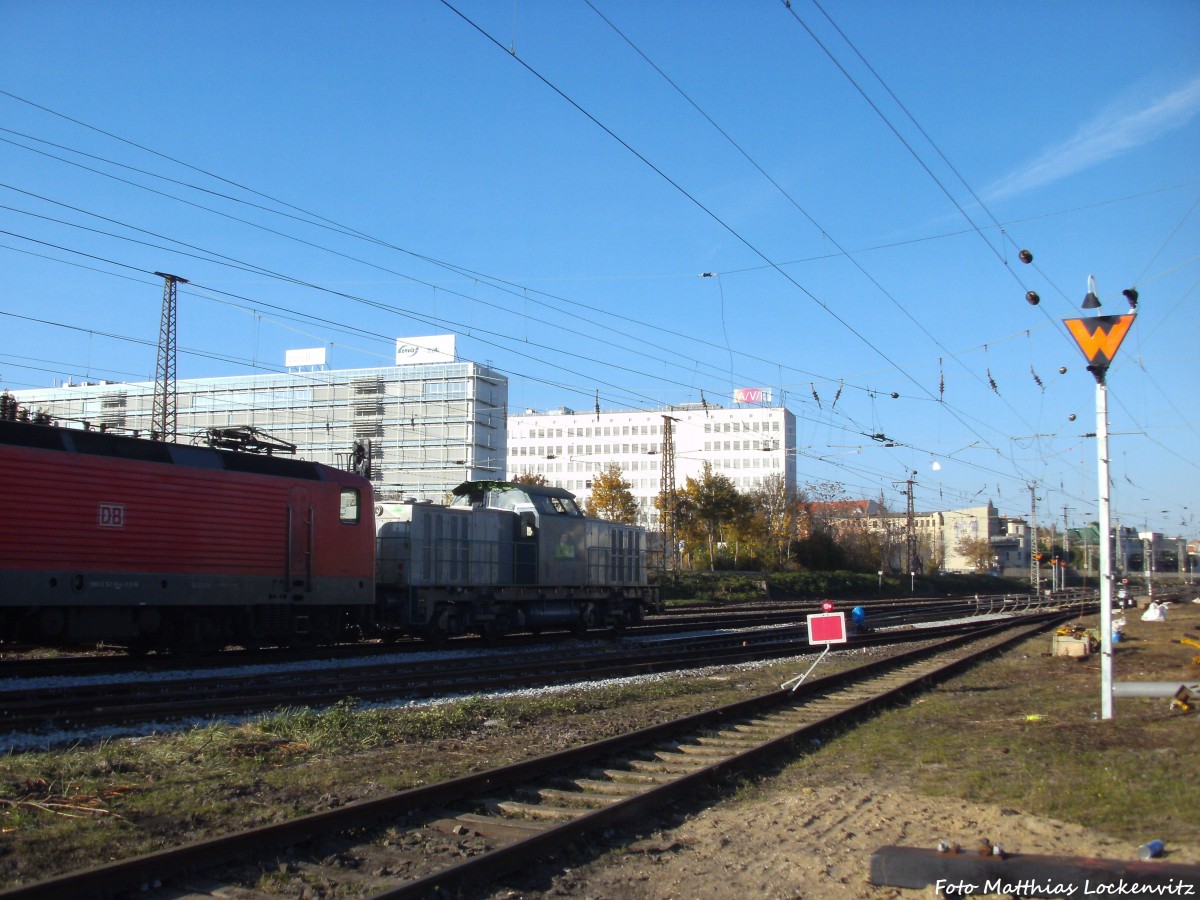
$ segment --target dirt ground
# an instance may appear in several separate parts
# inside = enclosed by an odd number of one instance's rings
[[[1076,825],[1037,818],[996,806],[930,798],[863,778],[838,787],[808,787],[784,773],[751,799],[734,798],[640,841],[625,853],[609,854],[557,876],[549,887],[531,890],[513,889],[492,893],[492,898],[576,897],[639,900],[747,900],[751,898],[803,898],[821,900],[902,898],[932,895],[932,891],[870,885],[870,855],[883,845],[899,845],[934,848],[941,839],[973,852],[984,837],[1009,852],[1135,860],[1137,847]],[[1167,858],[1173,862],[1200,863],[1198,848],[1168,848]]]

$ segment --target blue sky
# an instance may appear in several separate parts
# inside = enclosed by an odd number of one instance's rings
[[[1192,2],[982,3],[690,2],[412,0],[392,3],[9,2],[0,8],[0,385],[16,390],[84,379],[151,380],[164,270],[191,280],[179,293],[180,378],[281,370],[285,348],[327,346],[335,368],[388,364],[394,337],[456,332],[460,354],[508,373],[511,408],[612,409],[695,402],[730,405],[734,387],[769,387],[798,416],[799,479],[842,481],[850,494],[904,503],[893,485],[915,471],[921,510],[993,501],[1004,513],[1028,515],[1033,484],[1040,516],[1079,523],[1096,517],[1095,385],[1060,319],[1076,315],[1092,274],[1107,314],[1127,311],[1121,290],[1137,284],[1140,314],[1108,376],[1114,515],[1124,523],[1195,536],[1200,502],[1198,340],[1200,336],[1200,6]]]

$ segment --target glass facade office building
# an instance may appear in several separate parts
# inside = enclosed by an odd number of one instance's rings
[[[365,369],[292,371],[284,374],[238,376],[177,381],[177,440],[181,443],[207,444],[211,429],[255,429],[271,440],[295,445],[297,457],[346,469],[357,441],[369,442],[372,480],[381,499],[415,498],[441,502],[447,493],[465,480],[504,477],[506,444],[507,378],[476,363],[455,361],[410,364]],[[61,426],[103,428],[149,436],[152,426],[154,384],[99,382],[13,392],[22,407],[49,412]]]

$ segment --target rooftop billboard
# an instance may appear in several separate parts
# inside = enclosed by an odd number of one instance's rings
[[[456,335],[437,335],[430,336],[397,338],[396,344],[396,365],[402,365],[422,363],[453,362],[456,357]]]

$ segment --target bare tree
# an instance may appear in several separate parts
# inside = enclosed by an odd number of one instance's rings
[[[797,523],[801,513],[801,492],[789,489],[786,480],[782,475],[772,474],[763,479],[760,487],[750,493],[748,500],[753,513],[752,530],[762,548],[763,557],[771,561],[775,567],[781,567],[790,549],[791,543],[796,533]]]
[[[833,504],[846,499],[845,485],[841,482],[827,481],[811,481],[806,483],[804,490],[805,501],[802,505],[803,517],[801,532],[803,537],[819,531],[829,533],[834,511]]]

